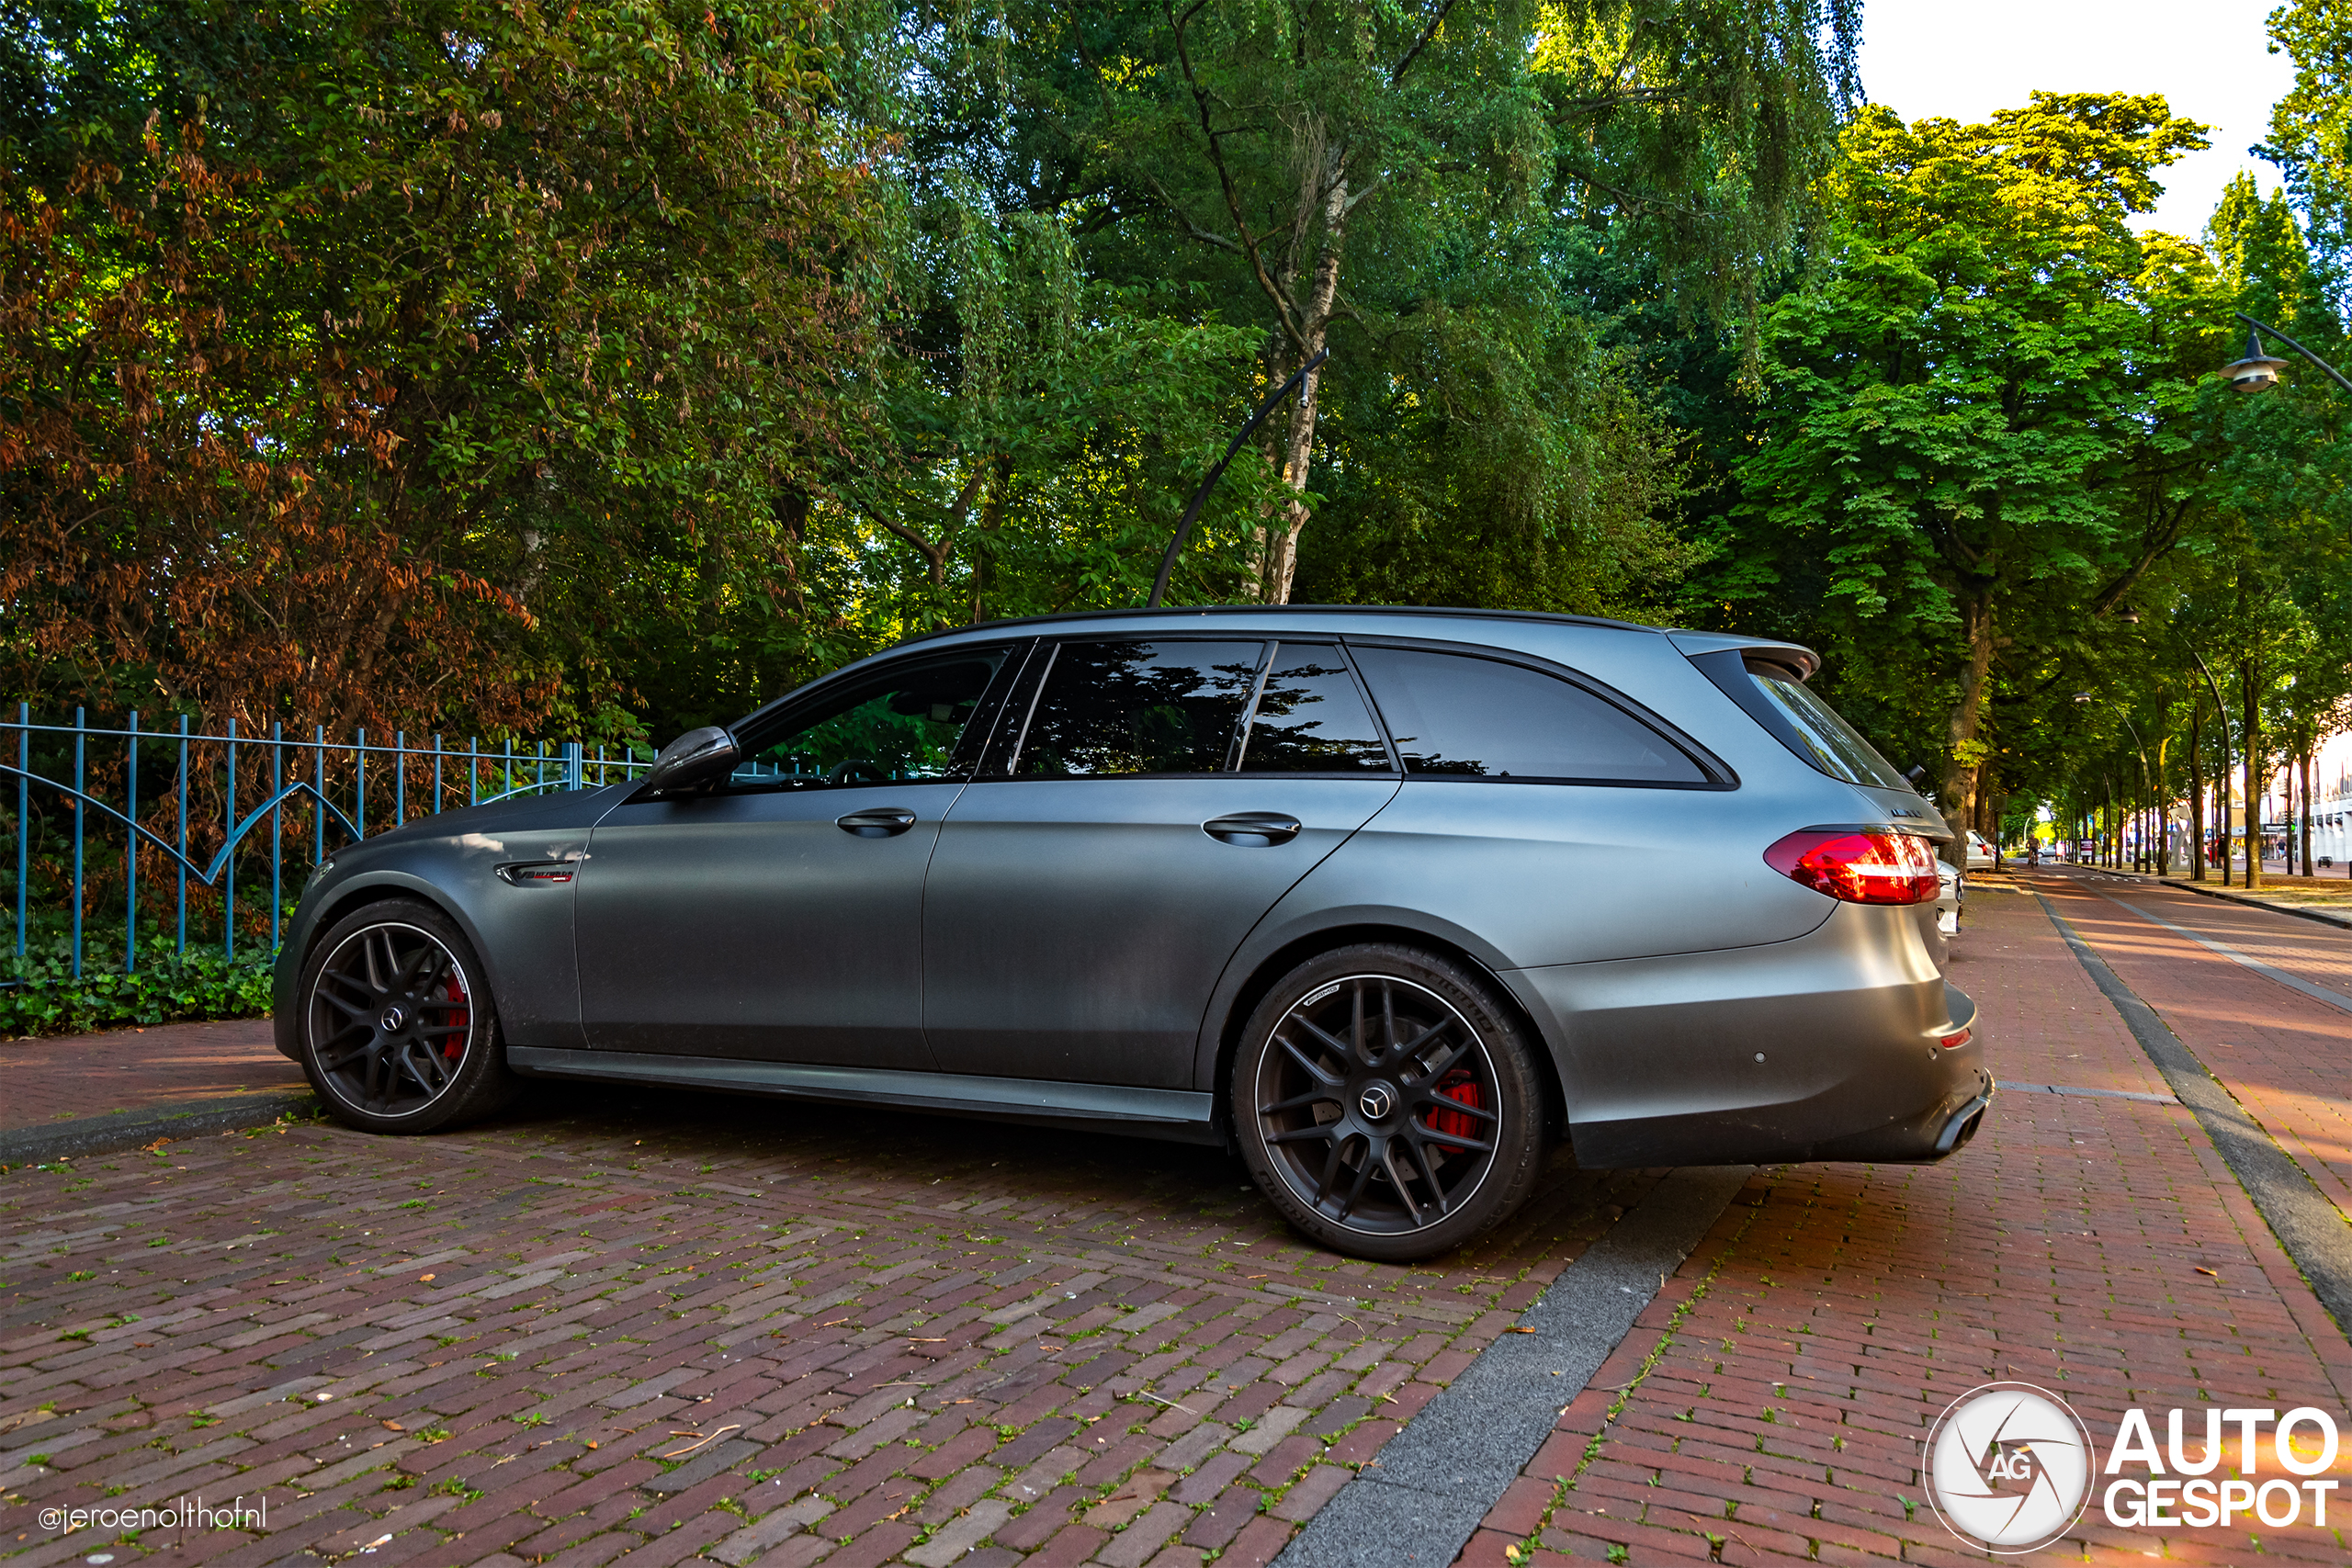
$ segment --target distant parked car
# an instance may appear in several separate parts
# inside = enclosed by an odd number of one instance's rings
[[[1378,1259],[1415,1259],[1465,1243],[1521,1205],[1559,1137],[1586,1167],[1943,1158],[1974,1135],[1993,1094],[1969,1000],[1942,976],[1935,846],[1949,830],[1900,774],[1805,685],[1816,657],[1789,644],[1546,615],[1271,607],[1083,615],[984,624],[921,638],[812,682],[735,723],[682,736],[635,782],[433,816],[339,852],[302,897],[277,972],[277,1038],[340,1121],[368,1131],[421,1134],[496,1109],[523,1075],[763,1093],[1230,1145],[1284,1216],[1323,1246]]]
[[[1966,870],[1991,870],[1996,865],[1996,856],[1993,846],[1979,834],[1972,830],[1966,835]]]

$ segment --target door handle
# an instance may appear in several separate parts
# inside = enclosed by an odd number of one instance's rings
[[[918,818],[913,811],[894,807],[884,807],[851,813],[836,818],[836,826],[854,836],[865,838],[890,837],[905,832],[916,823]]]
[[[1203,831],[1218,840],[1239,847],[1266,847],[1285,843],[1301,832],[1302,825],[1298,819],[1285,814],[1271,812],[1235,813],[1203,823]]]

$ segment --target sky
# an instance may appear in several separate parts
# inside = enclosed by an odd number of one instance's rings
[[[2022,107],[2031,90],[2162,93],[2175,114],[2210,126],[2212,146],[2161,171],[2166,192],[2154,213],[2135,225],[2197,238],[2233,175],[2251,169],[2266,194],[2278,186],[2276,171],[2245,152],[2267,136],[2270,107],[2292,85],[2292,68],[2285,54],[2268,54],[2265,21],[2278,0],[1866,0],[1860,66],[1866,96],[1908,119],[1940,116],[1978,123],[1998,108]]]

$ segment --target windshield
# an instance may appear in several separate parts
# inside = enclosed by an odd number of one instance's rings
[[[1748,671],[1756,685],[1783,715],[1804,749],[1802,755],[1821,772],[1848,782],[1879,788],[1910,790],[1910,784],[1874,748],[1803,682],[1775,671],[1751,667]]]

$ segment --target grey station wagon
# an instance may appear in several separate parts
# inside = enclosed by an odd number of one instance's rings
[[[433,816],[339,852],[303,896],[277,974],[277,1038],[337,1117],[365,1130],[421,1133],[485,1113],[537,1075],[764,1093],[1230,1145],[1295,1226],[1337,1250],[1401,1260],[1452,1248],[1508,1215],[1529,1193],[1554,1139],[1585,1167],[1944,1157],[1973,1137],[1993,1094],[1967,998],[1945,982],[1935,916],[1941,818],[1804,683],[1818,661],[1798,646],[1569,617],[1461,611],[1287,607],[1114,613],[993,623],[917,639],[810,683],[731,726],[683,736],[636,783]]]

